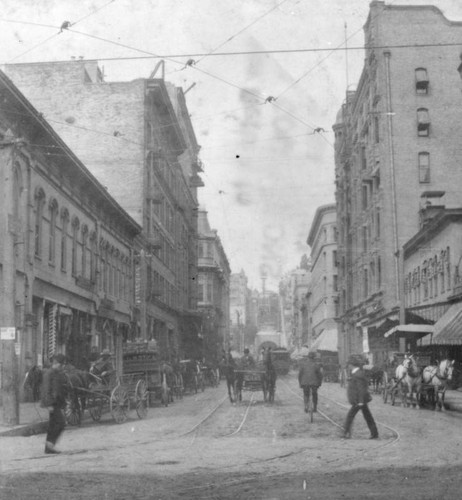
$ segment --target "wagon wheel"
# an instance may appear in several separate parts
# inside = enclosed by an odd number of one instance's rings
[[[141,419],[146,417],[148,410],[148,406],[149,392],[148,392],[145,380],[138,380],[135,390],[135,397],[136,411],[139,418]]]
[[[116,386],[112,392],[110,398],[110,410],[112,415],[114,419],[118,424],[122,423],[126,421],[129,408],[129,399],[127,391],[121,386]]]
[[[65,412],[66,421],[69,425],[76,426],[81,425],[81,412],[80,405],[78,399],[76,395],[71,394],[71,395],[66,396],[66,404],[64,412]]]

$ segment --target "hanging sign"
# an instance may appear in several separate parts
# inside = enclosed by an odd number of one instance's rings
[[[0,340],[15,340],[16,336],[16,328],[14,327],[0,327]]]

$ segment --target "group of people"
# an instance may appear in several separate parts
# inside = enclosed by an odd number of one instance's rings
[[[41,395],[41,406],[48,409],[49,413],[49,420],[45,446],[45,454],[55,454],[60,453],[56,448],[56,444],[60,437],[65,427],[66,422],[64,412],[68,387],[68,378],[66,377],[65,370],[67,360],[65,355],[59,353],[53,355],[51,359],[51,367],[44,371],[42,380]],[[103,383],[107,383],[115,371],[112,363],[110,351],[106,349],[101,352],[99,357],[95,360],[90,369],[91,373],[100,379]]]
[[[351,436],[351,430],[354,418],[359,411],[363,411],[362,412],[371,434],[369,439],[378,439],[379,436],[377,427],[368,405],[372,398],[368,389],[369,381],[362,367],[368,363],[361,355],[353,355],[348,359],[348,363],[352,368],[347,390],[348,399],[351,406],[348,412],[344,426],[342,437],[348,440]],[[310,397],[312,397],[313,411],[317,412],[318,396],[318,390],[322,383],[323,376],[322,367],[316,360],[316,354],[313,352],[309,352],[302,359],[299,369],[298,378],[300,388],[303,390],[304,396],[305,412],[308,412],[308,408]]]

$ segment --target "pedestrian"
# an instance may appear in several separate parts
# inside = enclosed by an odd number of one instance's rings
[[[65,417],[63,411],[66,404],[66,386],[67,380],[63,371],[64,367],[65,357],[63,354],[55,354],[52,358],[52,367],[45,371],[43,378],[41,406],[49,410],[49,420],[48,429],[46,437],[45,450],[45,454],[55,454],[60,453],[55,446],[65,427]]]
[[[244,355],[241,359],[241,364],[243,368],[247,368],[251,369],[255,366],[255,362],[248,348],[244,348]]]
[[[322,383],[322,370],[320,366],[316,361],[316,352],[310,351],[302,360],[300,364],[298,377],[299,385],[303,390],[304,396],[305,412],[308,413],[308,406],[311,392],[313,404],[313,411],[317,412],[318,394],[318,389]]]
[[[362,368],[366,362],[361,355],[351,355],[348,360],[348,364],[352,367],[350,379],[348,383],[347,393],[349,402],[352,406],[348,412],[345,423],[343,438],[348,439],[351,437],[351,428],[355,415],[361,410],[371,434],[370,439],[379,439],[377,427],[368,405],[372,398],[368,390],[368,380]]]

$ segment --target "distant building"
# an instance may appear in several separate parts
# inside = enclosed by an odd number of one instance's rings
[[[198,221],[198,273],[197,277],[198,285],[198,309],[202,316],[202,324],[200,332],[202,343],[200,354],[208,360],[218,362],[223,349],[229,345],[230,325],[230,277],[231,273],[228,260],[216,230],[210,229],[206,210],[200,210]],[[193,352],[195,346],[191,345],[189,351]],[[195,353],[197,358],[199,353]]]
[[[308,347],[312,345],[321,334],[326,335],[338,341],[337,326],[336,319],[338,315],[338,267],[337,244],[337,213],[335,203],[319,207],[316,211],[306,243],[311,247],[311,277],[307,295],[308,320],[310,327],[310,337],[308,341]],[[330,342],[336,344],[337,342]]]
[[[366,54],[364,66],[356,91],[349,92],[335,123],[336,195],[339,239],[338,243],[341,346],[344,353],[368,351],[375,340],[381,339],[390,326],[412,322],[417,319],[405,315],[402,267],[403,245],[418,232],[423,223],[435,215],[434,206],[459,208],[462,180],[460,134],[462,111],[460,104],[460,79],[455,68],[459,59],[460,47],[452,42],[462,37],[462,23],[449,21],[435,6],[386,5],[383,1],[373,1],[364,27]],[[437,39],[439,46],[432,46]],[[426,45],[424,50],[418,45]]]
[[[197,240],[197,188],[203,185],[199,175],[202,167],[198,155],[199,149],[191,123],[183,91],[153,74],[148,78],[142,78],[127,82],[106,82],[97,62],[93,60],[7,65],[4,69],[40,112],[52,120],[53,126],[107,190],[142,228],[142,245],[136,261],[136,313],[138,330],[133,339],[155,340],[163,357],[188,356],[184,346],[199,345],[200,316],[197,310],[196,290]]]
[[[230,277],[230,318],[231,332],[230,345],[239,352],[243,351],[244,347],[252,342],[247,336],[247,327],[250,316],[249,304],[250,300],[250,291],[248,287],[248,278],[242,269],[239,273],[233,273]]]

